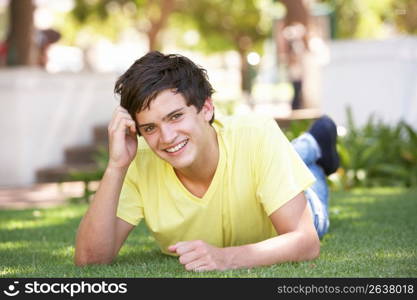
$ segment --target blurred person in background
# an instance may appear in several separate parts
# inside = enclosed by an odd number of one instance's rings
[[[37,31],[35,36],[36,46],[38,51],[38,55],[37,64],[43,68],[45,68],[48,61],[48,50],[50,46],[60,40],[61,36],[61,34],[57,31],[53,29],[43,29]]]
[[[283,28],[282,35],[285,42],[283,48],[285,49],[281,58],[287,67],[288,76],[293,88],[293,96],[291,102],[292,110],[302,108],[303,100],[303,89],[304,55],[308,48],[308,46],[305,27],[300,23],[293,23]]]

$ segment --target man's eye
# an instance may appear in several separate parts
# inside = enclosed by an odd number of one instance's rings
[[[174,120],[175,120],[181,117],[182,115],[182,113],[178,113],[174,115],[173,115],[171,119]]]
[[[151,132],[151,130],[152,132],[155,127],[153,126],[147,126],[149,127],[145,127],[144,131],[147,133]]]

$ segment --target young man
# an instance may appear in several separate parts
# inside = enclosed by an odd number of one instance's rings
[[[232,269],[314,259],[319,255],[320,237],[328,230],[326,174],[334,172],[339,164],[335,148],[336,134],[334,123],[327,117],[320,118],[308,132],[290,144],[273,119],[254,116],[214,118],[214,108],[211,97],[213,91],[204,70],[183,56],[151,52],[135,62],[117,81],[114,91],[121,95],[121,106],[116,109],[109,126],[109,160],[107,168],[92,202],[80,225],[76,238],[75,261],[76,265],[111,263],[131,231],[143,218],[163,253],[177,256],[186,269],[195,271]],[[309,188],[315,180],[312,171],[318,180]]]

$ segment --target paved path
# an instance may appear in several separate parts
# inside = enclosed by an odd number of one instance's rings
[[[67,182],[62,184],[52,183],[38,184],[28,187],[24,187],[20,188],[16,187],[0,187],[0,209],[16,209],[48,207],[64,204],[66,200],[71,197],[78,197],[83,195],[83,183],[79,182]]]

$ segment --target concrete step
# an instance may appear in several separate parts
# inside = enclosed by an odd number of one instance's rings
[[[98,180],[97,176],[101,173],[99,163],[96,157],[102,157],[103,153],[107,152],[108,146],[108,142],[107,125],[98,125],[93,128],[93,140],[92,144],[69,147],[65,150],[64,157],[64,163],[61,165],[39,169],[36,173],[36,182],[40,183],[53,182],[59,182],[85,180]]]
[[[107,145],[102,145],[95,144],[91,145],[86,145],[70,147],[65,150],[65,164],[88,164],[95,163],[96,157],[99,155],[100,151],[107,151]]]
[[[108,132],[107,125],[98,125],[93,128],[94,142],[94,143],[99,145],[103,145],[107,146],[108,144]]]

